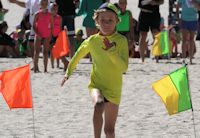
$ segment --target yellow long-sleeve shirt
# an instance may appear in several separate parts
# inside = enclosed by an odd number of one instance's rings
[[[72,73],[81,58],[82,58],[89,53],[91,54],[93,65],[91,72],[90,78],[89,89],[95,88],[99,89],[104,97],[109,101],[115,104],[120,104],[122,85],[122,77],[123,73],[127,71],[128,65],[128,44],[127,39],[123,36],[116,32],[115,33],[109,36],[105,36],[109,39],[110,42],[115,42],[115,46],[114,46],[107,51],[102,48],[105,48],[103,41],[104,36],[102,36],[98,34],[93,35],[84,41],[71,60],[68,66],[68,68],[66,72],[66,76],[69,77]]]

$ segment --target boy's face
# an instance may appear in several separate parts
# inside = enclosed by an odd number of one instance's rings
[[[104,35],[110,35],[115,32],[115,28],[118,21],[117,19],[117,15],[111,11],[107,11],[99,13],[97,20],[97,24],[101,27],[99,28],[101,33]]]

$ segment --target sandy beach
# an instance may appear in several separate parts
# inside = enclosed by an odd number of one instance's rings
[[[49,64],[48,69],[49,73],[35,73],[31,72],[31,76],[32,92],[34,107],[33,109],[14,109],[10,111],[2,96],[0,96],[0,138],[34,138],[34,132],[37,138],[93,138],[93,124],[92,126],[93,106],[89,95],[87,86],[89,81],[89,76],[92,65],[88,59],[82,59],[71,77],[63,87],[60,87],[60,83],[64,75],[63,70],[58,68],[52,69]],[[124,73],[122,98],[119,110],[118,119],[116,125],[116,138],[195,138],[194,127],[195,125],[196,134],[196,138],[200,138],[200,90],[199,81],[200,75],[199,71],[200,65],[200,51],[199,42],[197,42],[197,52],[195,56],[193,65],[188,65],[190,88],[191,96],[193,105],[193,115],[191,110],[188,110],[175,115],[169,116],[165,107],[160,98],[151,88],[152,83],[182,66],[181,59],[161,60],[159,64],[150,58],[147,58],[144,64],[140,64],[140,59],[129,59],[129,68],[125,75]],[[10,27],[9,32],[13,30],[15,25],[19,22],[23,13],[24,9],[9,3],[5,0],[2,0],[4,7],[10,10],[5,19],[8,23]],[[11,69],[30,63],[32,68],[33,65],[30,58],[0,58],[0,71]],[[138,1],[132,0],[128,0],[128,8],[133,12],[133,16],[137,18],[139,13],[137,6]],[[161,7],[161,12],[166,19],[168,12],[168,1]],[[43,70],[43,61],[41,57],[38,64],[41,71]],[[80,24],[76,23],[76,27],[81,27]],[[75,20],[81,21],[81,17]],[[194,124],[193,121],[193,116],[194,114]],[[102,137],[105,137],[103,133]]]

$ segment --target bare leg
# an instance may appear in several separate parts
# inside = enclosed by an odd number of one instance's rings
[[[51,54],[50,55],[51,67],[54,68],[54,60],[52,52],[52,47],[50,52]]]
[[[30,54],[33,59],[34,55],[34,41],[30,40],[28,41],[28,45],[30,48]]]
[[[94,108],[95,108],[94,111],[93,119],[94,133],[95,138],[101,138],[101,134],[103,122],[103,116],[102,115],[104,111],[104,103],[98,103],[100,104],[96,104]]]
[[[49,47],[51,38],[46,38],[44,39],[43,48],[43,52],[44,66],[44,72],[47,72],[48,58]]]
[[[190,61],[191,65],[192,63],[192,59],[194,55],[195,43],[194,39],[195,35],[195,32],[190,32],[190,44],[188,48],[190,49],[188,49]]]
[[[146,37],[147,39],[147,32],[145,32],[141,31],[140,34],[139,42],[140,50],[140,56],[142,60],[142,62],[144,62],[145,56],[145,52],[147,48]]]
[[[189,33],[190,32],[184,29],[182,31],[182,36],[183,40],[182,45],[182,58],[186,58],[186,51],[188,51],[189,39],[189,34],[188,36]]]
[[[119,106],[109,102],[108,102],[104,104],[105,116],[105,126],[104,130],[106,135],[106,138],[115,138],[115,125],[117,118],[118,114],[118,110]]]
[[[57,68],[59,68],[59,63],[60,59],[59,58],[55,61],[57,61]]]
[[[60,58],[64,65],[64,70],[65,72],[69,63],[69,61],[64,57],[66,56],[64,56]]]
[[[35,74],[37,72],[39,72],[38,63],[39,56],[41,44],[41,39],[37,37],[35,38],[34,47],[34,59],[33,57],[34,63],[34,70]]]

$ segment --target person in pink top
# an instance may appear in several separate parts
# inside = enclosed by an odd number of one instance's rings
[[[47,72],[48,58],[48,54],[50,42],[53,30],[53,18],[50,12],[48,12],[48,7],[47,9],[48,4],[48,0],[40,0],[40,10],[35,15],[34,21],[33,24],[33,28],[35,32],[34,48],[34,73],[39,72],[38,61],[40,51],[42,43],[43,45],[43,49],[44,67],[44,72]]]
[[[51,7],[51,13],[53,17],[54,24],[52,25],[54,26],[52,39],[51,40],[51,49],[52,49],[56,41],[59,34],[62,30],[62,18],[61,16],[57,14],[58,10],[58,5],[56,3],[52,3],[50,7]],[[69,62],[68,61],[65,57],[64,55],[62,58],[61,56],[61,59],[64,65],[64,70],[65,72],[68,65]],[[54,67],[54,59],[52,55],[52,52],[51,55],[51,63],[53,69]],[[57,67],[59,67],[59,59],[57,59]]]

